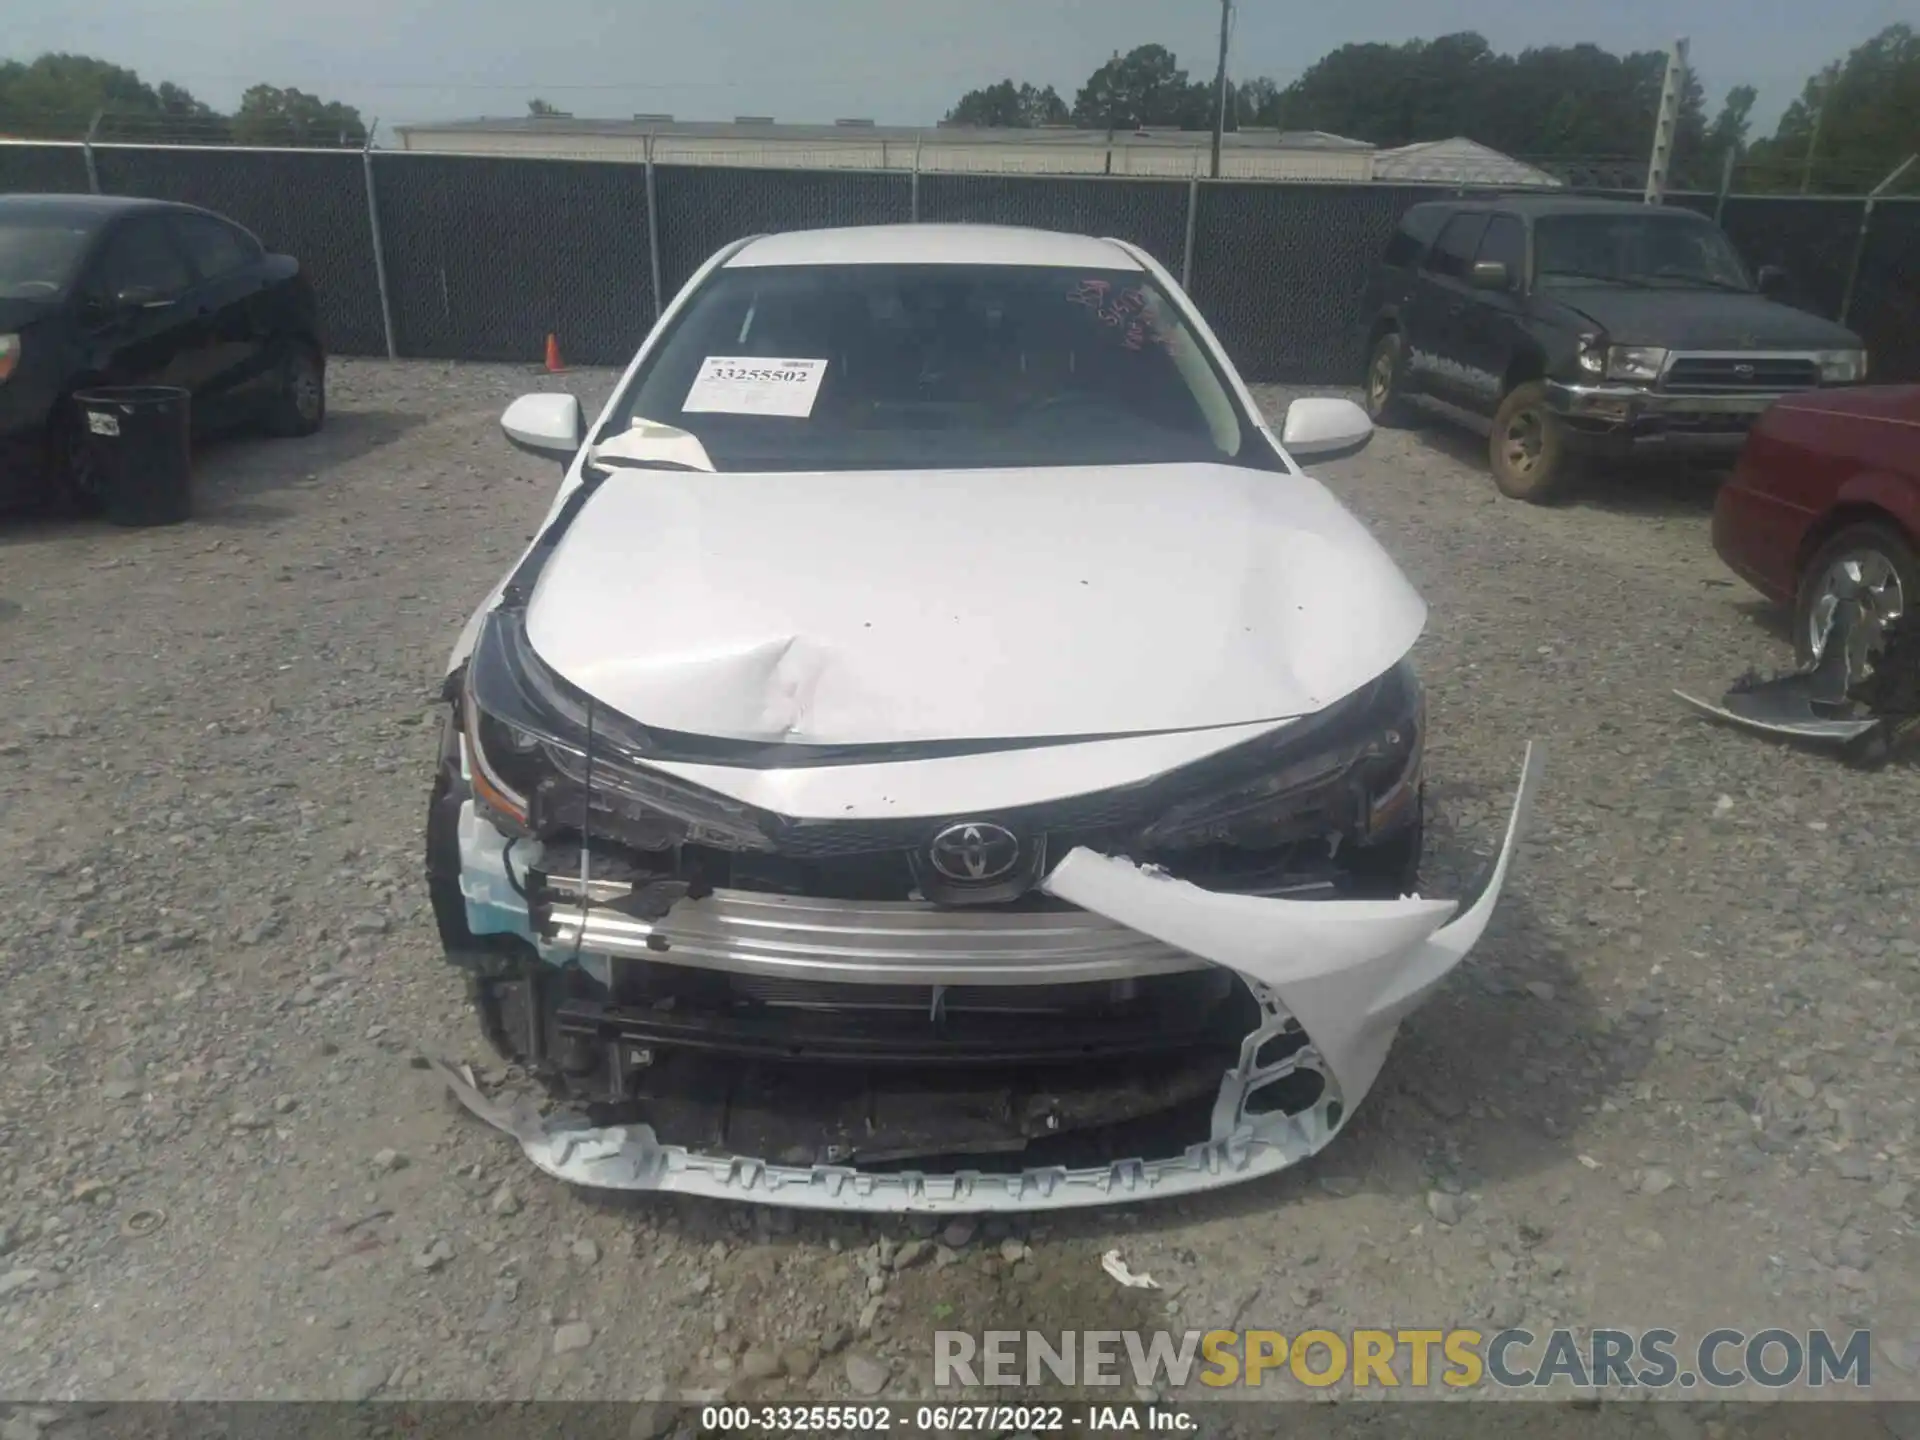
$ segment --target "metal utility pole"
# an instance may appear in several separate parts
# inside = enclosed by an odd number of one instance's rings
[[[1664,202],[1687,69],[1688,37],[1679,37],[1670,48],[1656,122],[1644,196],[1645,204],[1656,205]]]
[[[1220,176],[1222,138],[1225,126],[1227,103],[1227,69],[1231,8],[1231,0],[1221,0],[1221,14],[1218,65],[1216,76],[1216,112],[1211,144],[1210,176],[1217,180]]]
[[[1729,143],[1725,151],[1713,218],[1716,225],[1720,223],[1727,198],[1731,190],[1739,148],[1736,144]]]
[[[1844,288],[1838,319],[1843,324],[1850,324],[1856,287],[1867,244],[1874,211],[1878,201],[1899,182],[1906,172],[1920,162],[1920,154],[1911,154],[1870,192],[1864,203],[1859,229]]]

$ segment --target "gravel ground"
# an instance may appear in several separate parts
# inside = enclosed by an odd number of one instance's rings
[[[449,1102],[415,1058],[482,1056],[460,986],[440,961],[419,876],[435,687],[458,624],[531,532],[557,476],[499,440],[496,413],[517,392],[566,384],[597,405],[613,377],[500,367],[340,362],[327,430],[305,442],[227,442],[203,455],[201,518],[153,533],[26,519],[0,526],[0,984],[0,1395],[21,1398],[641,1397],[679,1390],[921,1394],[936,1328],[1479,1326],[1874,1327],[1876,1393],[1920,1394],[1920,1154],[1915,1153],[1920,766],[1869,774],[1709,726],[1669,697],[1789,657],[1781,625],[1726,576],[1707,544],[1710,479],[1644,473],[1600,481],[1576,504],[1542,510],[1499,499],[1469,439],[1434,430],[1387,434],[1325,477],[1378,531],[1427,597],[1435,892],[1460,884],[1493,845],[1529,737],[1552,747],[1535,824],[1483,949],[1404,1030],[1386,1072],[1349,1132],[1309,1167],[1187,1203],[943,1228],[578,1194],[547,1180]],[[1120,1291],[1098,1265],[1110,1247],[1165,1288]]]

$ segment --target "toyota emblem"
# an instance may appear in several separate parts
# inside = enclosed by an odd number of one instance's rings
[[[1756,368],[1753,364],[1745,363],[1738,363],[1733,366],[1733,373],[1741,380],[1752,380],[1756,374]]]
[[[934,869],[948,879],[959,882],[977,882],[995,879],[1013,870],[1020,860],[1021,846],[1018,837],[1001,825],[979,822],[964,822],[944,828],[932,840],[928,853]]]

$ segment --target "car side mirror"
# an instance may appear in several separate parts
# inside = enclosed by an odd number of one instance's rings
[[[1474,289],[1489,291],[1505,291],[1511,288],[1512,276],[1507,264],[1499,261],[1477,261],[1471,266],[1470,283]]]
[[[1282,447],[1297,460],[1326,460],[1342,458],[1358,453],[1372,438],[1374,428],[1365,411],[1350,400],[1328,397],[1307,397],[1293,401],[1286,411],[1281,439]]]
[[[1791,276],[1784,266],[1770,264],[1760,266],[1756,276],[1757,288],[1762,295],[1771,298],[1776,298],[1786,293],[1791,288]]]
[[[577,452],[584,438],[584,420],[579,400],[571,394],[538,393],[524,395],[510,404],[502,416],[501,425],[508,442],[517,449],[545,458],[568,460]]]

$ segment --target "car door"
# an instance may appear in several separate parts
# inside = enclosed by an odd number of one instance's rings
[[[1439,398],[1457,404],[1474,404],[1463,355],[1464,335],[1463,320],[1477,296],[1468,283],[1472,262],[1489,218],[1484,211],[1463,211],[1453,216],[1444,226],[1423,261],[1418,280],[1409,339],[1409,363],[1419,376],[1422,388]]]
[[[194,270],[195,284],[183,303],[196,323],[205,326],[206,344],[195,385],[197,409],[209,424],[236,421],[262,385],[270,362],[263,292],[268,288],[262,249],[252,236],[216,216],[182,210],[168,215],[168,224]]]
[[[1489,216],[1471,263],[1490,261],[1505,265],[1510,281],[1506,290],[1469,288],[1466,307],[1457,317],[1458,357],[1464,370],[1459,380],[1464,404],[1491,416],[1503,397],[1505,375],[1522,340],[1526,300],[1526,232],[1522,221],[1515,215],[1495,213]]]
[[[193,274],[160,212],[149,212],[120,221],[106,234],[77,287],[76,314],[83,337],[84,370],[110,384],[154,384],[192,388],[204,367],[209,332],[182,303],[193,286]]]

